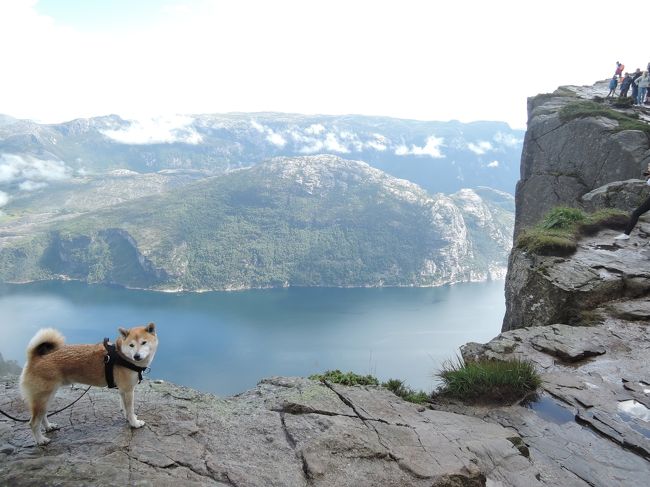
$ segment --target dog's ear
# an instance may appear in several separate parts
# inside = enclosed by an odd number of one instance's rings
[[[122,327],[119,327],[118,330],[121,335],[125,338],[128,336],[129,332],[130,331]]]
[[[151,334],[155,334],[155,324],[152,322],[151,322],[146,326],[145,330],[146,332]]]

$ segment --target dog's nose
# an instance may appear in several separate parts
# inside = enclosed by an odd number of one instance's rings
[[[135,360],[138,361],[142,358],[141,357],[140,354],[135,354],[134,357]]]

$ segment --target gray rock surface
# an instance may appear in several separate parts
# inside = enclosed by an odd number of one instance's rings
[[[650,225],[647,214],[639,222],[628,241],[618,241],[613,238],[621,232],[610,230],[604,230],[595,235],[582,238],[575,253],[567,257],[543,256],[528,253],[520,249],[514,249],[510,255],[508,275],[505,286],[506,298],[506,313],[502,327],[503,331],[524,327],[546,325],[556,323],[583,324],[593,319],[589,311],[606,303],[627,297],[632,298],[648,294],[650,289]]]
[[[650,188],[645,181],[636,179],[622,181],[616,181],[597,188],[581,197],[582,206],[589,211],[595,211],[602,208],[615,208],[630,212],[639,206],[650,194]]]
[[[646,134],[640,131],[613,131],[619,126],[617,121],[601,117],[582,118],[566,121],[560,120],[559,112],[562,107],[574,101],[591,99],[595,96],[604,96],[607,91],[606,83],[598,83],[590,87],[566,86],[551,94],[539,95],[528,99],[528,129],[525,137],[521,163],[521,175],[516,191],[515,237],[523,227],[534,225],[549,209],[559,205],[578,206],[580,198],[587,193],[608,183],[639,177],[650,161],[650,143]]]
[[[480,358],[506,359],[513,358],[532,360],[541,372],[544,392],[527,403],[527,407],[472,407],[461,405],[437,406],[460,413],[472,414],[515,430],[529,448],[531,456],[540,462],[548,461],[550,474],[558,468],[573,473],[556,485],[583,485],[600,486],[647,485],[647,477],[650,473],[650,416],[643,416],[650,403],[650,364],[647,359],[650,348],[650,328],[636,319],[640,315],[631,310],[628,320],[621,319],[612,309],[641,310],[641,315],[650,309],[650,299],[645,298],[616,304],[597,310],[602,316],[602,324],[591,327],[575,327],[559,324],[514,330],[503,333],[485,345],[474,343],[461,347],[465,360]],[[636,417],[624,407],[634,400]],[[564,351],[568,349],[572,351],[568,361]]]
[[[52,441],[47,447],[36,447],[26,425],[0,420],[0,485],[22,486],[33,485],[115,485],[332,486],[510,486],[533,487],[540,484],[541,467],[513,444],[515,434],[510,430],[478,418],[421,408],[403,401],[385,389],[328,385],[297,378],[272,378],[261,381],[256,389],[225,399],[166,383],[143,382],[136,391],[137,415],[147,423],[142,429],[132,430],[119,414],[117,392],[104,389],[93,389],[71,409],[54,418],[63,428],[50,434]],[[18,395],[15,378],[5,378],[0,386],[3,390],[0,407],[26,417],[26,411]],[[79,395],[81,389],[60,389],[53,407],[66,404]]]

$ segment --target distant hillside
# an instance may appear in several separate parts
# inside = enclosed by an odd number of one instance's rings
[[[512,196],[492,189],[463,190],[451,196],[431,195],[411,182],[395,178],[364,163],[325,155],[274,159],[253,167],[175,187],[170,181],[152,181],[150,194],[126,202],[65,217],[24,224],[18,232],[7,231],[0,235],[0,280],[23,281],[38,279],[78,279],[90,282],[106,282],[141,288],[199,290],[281,286],[396,286],[431,285],[503,276],[513,225]],[[162,184],[169,184],[163,193],[156,189]]]
[[[59,181],[75,175],[102,174],[110,170],[125,169],[146,173],[169,169],[198,170],[210,175],[217,175],[233,169],[250,166],[277,156],[332,154],[361,160],[394,176],[415,182],[430,192],[453,192],[466,187],[487,186],[513,193],[518,178],[523,131],[513,130],[504,122],[427,122],[379,117],[349,116],[311,116],[274,113],[178,116],[128,122],[114,115],[48,125],[0,116],[0,169],[0,190],[13,196],[52,181]]]

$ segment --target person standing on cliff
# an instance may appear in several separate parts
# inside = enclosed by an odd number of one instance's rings
[[[650,85],[650,77],[648,71],[644,71],[642,75],[633,82],[638,86],[637,106],[642,106],[644,105],[647,92]]]
[[[614,238],[616,240],[628,240],[631,232],[637,224],[639,217],[650,210],[650,197],[648,197],[641,205],[632,212],[629,222],[626,228],[623,233],[619,235]],[[643,174],[643,175],[646,180],[646,184],[650,187],[650,164],[648,168]]]
[[[616,64],[616,69],[614,75],[615,77],[619,77],[620,78],[622,74],[624,69],[624,65],[621,63],[617,61]]]
[[[613,76],[609,83],[609,90],[610,90],[606,97],[614,96],[615,95],[615,91],[618,83],[617,79],[617,75]]]
[[[632,78],[629,73],[625,72],[625,76],[621,82],[620,86],[620,90],[619,97],[622,98],[626,98],[628,95],[628,91],[632,82]]]
[[[635,82],[642,74],[639,68],[638,67],[634,73],[633,73],[632,77],[632,81],[631,85],[632,89],[632,98],[634,103],[636,104],[637,99],[638,95],[638,86]]]

